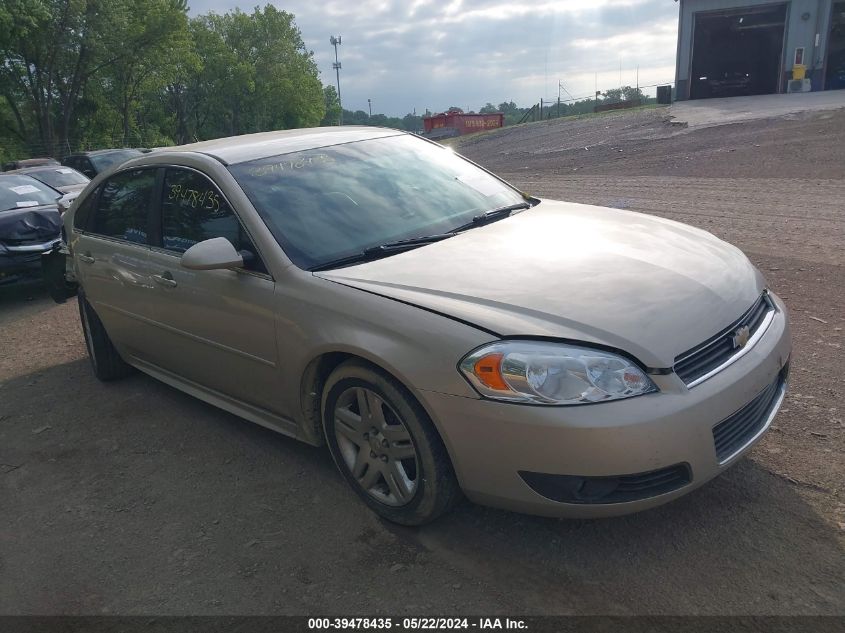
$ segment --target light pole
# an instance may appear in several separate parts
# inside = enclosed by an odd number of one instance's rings
[[[372,109],[371,100],[372,99],[368,98],[368,105],[369,111],[368,122],[371,117],[372,115]]]
[[[339,125],[342,125],[343,121],[343,113],[341,95],[340,89],[339,72],[342,66],[338,58],[338,53],[337,49],[338,45],[341,45],[341,36],[336,37],[332,35],[330,38],[330,44],[334,46],[336,60],[332,68],[336,70],[338,102],[340,106]]]

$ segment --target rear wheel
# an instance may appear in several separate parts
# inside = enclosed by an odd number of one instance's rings
[[[403,525],[419,525],[432,521],[453,507],[462,497],[450,460],[442,441],[424,410],[394,379],[360,362],[350,361],[340,365],[327,380],[323,397],[323,423],[329,449],[341,473],[367,505],[384,518]]]
[[[83,292],[79,290],[78,301],[81,322],[87,349],[94,373],[97,378],[104,382],[112,381],[125,377],[133,372],[133,368],[122,359],[109,338],[101,321],[86,298]]]

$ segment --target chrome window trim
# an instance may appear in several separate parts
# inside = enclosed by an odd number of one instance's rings
[[[105,241],[127,246],[138,248],[145,250],[150,250],[151,248],[149,244],[130,241],[122,238],[113,237],[87,231],[78,231],[74,229],[74,233],[78,235],[93,239]]]
[[[768,303],[769,309],[760,326],[757,330],[749,339],[746,345],[740,349],[723,363],[687,384],[686,385],[688,389],[694,388],[728,367],[746,355],[759,341],[763,337],[773,321],[777,311],[777,309],[772,301],[766,296],[764,300]],[[706,348],[702,348],[695,353],[697,353]],[[719,341],[715,341],[712,345]]]

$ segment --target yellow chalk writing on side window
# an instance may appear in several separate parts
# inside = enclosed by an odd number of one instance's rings
[[[202,192],[194,189],[186,189],[180,184],[171,185],[168,200],[175,200],[179,199],[190,205],[193,208],[201,208],[215,211],[219,210],[219,195],[212,190],[206,190]]]

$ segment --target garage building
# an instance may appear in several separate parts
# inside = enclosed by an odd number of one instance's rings
[[[845,0],[680,0],[678,44],[676,66],[676,100],[719,97],[837,89],[845,88]]]

